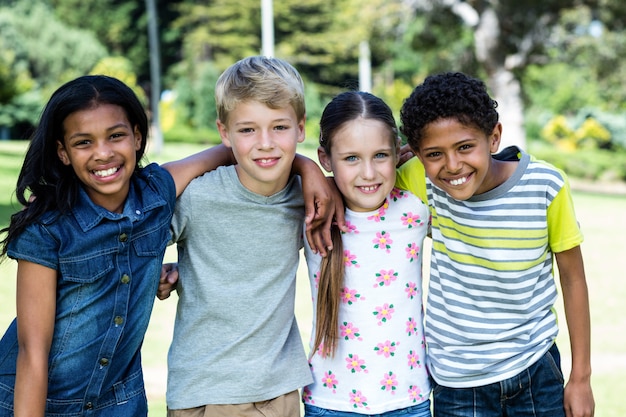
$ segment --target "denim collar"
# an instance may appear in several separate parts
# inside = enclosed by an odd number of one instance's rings
[[[71,211],[77,222],[83,231],[86,232],[94,228],[104,219],[116,221],[127,216],[133,222],[141,219],[146,211],[161,207],[167,203],[157,191],[152,188],[141,171],[133,175],[129,189],[129,193],[126,199],[122,213],[113,213],[94,203],[88,196],[83,187],[79,188],[79,195],[75,204]]]

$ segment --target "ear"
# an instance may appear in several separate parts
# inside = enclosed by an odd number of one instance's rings
[[[319,146],[317,150],[318,154],[318,158],[320,163],[324,169],[328,172],[333,172],[330,155],[328,155],[322,146]]]
[[[302,143],[305,139],[305,130],[306,114],[298,123],[298,138],[297,143]]]
[[[223,123],[222,122],[221,120],[217,119],[216,122],[217,128],[220,135],[221,140],[224,145],[229,148],[232,148],[230,139],[229,138],[229,134],[227,126]]]
[[[57,154],[60,160],[63,164],[67,166],[71,164],[71,163],[68,156],[64,146],[61,141],[57,141]]]
[[[134,130],[135,144],[135,150],[138,151],[141,149],[142,140],[143,140],[142,136],[138,128],[138,126],[135,126]]]
[[[489,135],[489,140],[490,152],[492,153],[496,153],[499,147],[501,141],[502,131],[502,125],[499,121],[494,128],[490,136]]]

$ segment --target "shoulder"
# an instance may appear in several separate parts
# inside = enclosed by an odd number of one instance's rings
[[[133,177],[133,181],[140,184],[145,183],[158,194],[167,199],[174,198],[176,197],[176,193],[175,184],[173,178],[169,172],[154,162],[145,167],[137,169],[135,177]]]

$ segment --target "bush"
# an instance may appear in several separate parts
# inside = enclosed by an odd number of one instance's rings
[[[175,125],[163,133],[165,143],[184,143],[207,144],[219,144],[221,141],[219,134],[216,129],[200,128],[202,129],[192,129],[191,127],[179,125]]]
[[[626,181],[626,152],[622,151],[614,151],[603,149],[588,149],[571,152],[567,152],[545,143],[535,142],[529,142],[530,148],[530,153],[538,159],[544,160],[562,170],[570,177],[590,180],[611,181]]]

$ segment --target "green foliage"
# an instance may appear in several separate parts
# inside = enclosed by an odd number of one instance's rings
[[[205,129],[214,128],[217,114],[215,106],[214,89],[219,73],[210,61],[204,61],[191,66],[182,63],[176,70],[181,75],[176,80],[174,87],[172,108],[175,112],[175,120],[173,124],[180,127],[187,126],[190,128]]]
[[[219,144],[221,141],[219,134],[216,129],[198,128],[193,129],[188,126],[182,125],[175,125],[163,132],[164,140],[167,143],[177,143],[208,144]]]
[[[626,151],[617,152],[604,149],[587,149],[574,152],[565,152],[559,148],[535,142],[531,148],[531,152],[535,157],[546,161],[554,165],[565,172],[571,177],[597,181],[626,181]]]
[[[623,135],[626,131],[626,120],[618,115],[615,116],[595,110],[595,112],[589,109],[583,109],[574,117],[567,117],[563,115],[557,115],[547,122],[540,133],[540,137],[550,143],[555,145],[560,149],[567,151],[584,150],[592,149],[625,150]],[[597,115],[608,123],[606,125],[598,118],[593,116]]]
[[[94,36],[92,32],[68,27],[55,19],[52,10],[44,4],[37,2],[33,5],[28,6],[22,3],[18,4],[13,11],[13,22],[19,33],[30,71],[34,77],[38,79],[42,86],[52,86],[56,87],[61,83],[89,72],[96,62],[107,55],[107,51]]]
[[[148,106],[148,100],[145,92],[142,88],[138,86],[136,74],[134,73],[132,63],[125,57],[118,56],[116,57],[106,57],[99,61],[90,72],[92,74],[98,74],[107,75],[118,79],[130,87],[135,93],[144,106]]]

